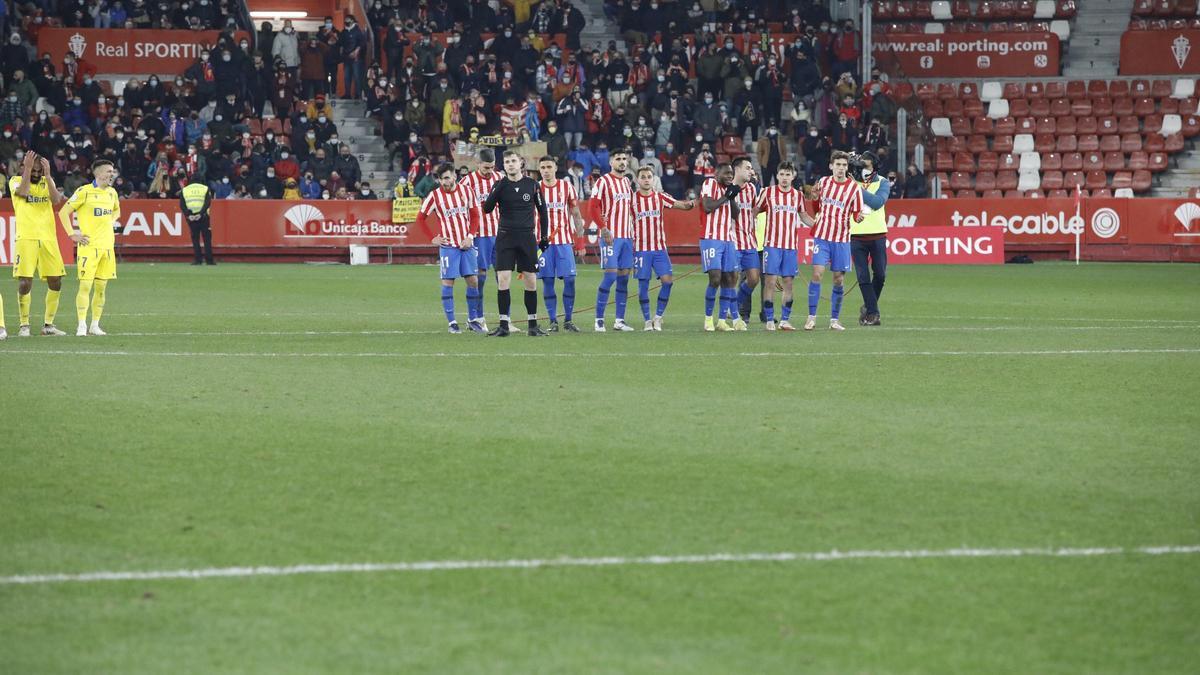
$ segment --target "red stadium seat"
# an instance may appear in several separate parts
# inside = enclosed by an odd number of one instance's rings
[[[1062,155],[1056,151],[1052,153],[1047,153],[1041,157],[1041,170],[1057,170],[1061,169],[1062,163]]]
[[[263,135],[263,127],[262,120],[258,118],[246,118],[246,123],[251,135],[256,137]]]
[[[1003,98],[1010,100],[1010,102],[1016,99],[1024,98],[1024,87],[1022,83],[1016,82],[1006,82],[1003,86]]]
[[[1175,10],[1178,15],[1187,16],[1195,16],[1200,8],[1197,0],[1178,0]]]
[[[971,118],[985,115],[985,110],[982,100],[975,98],[967,98],[962,101],[963,114]]]
[[[1125,134],[1118,138],[1119,144],[1115,147],[1106,147],[1102,139],[1101,150],[1106,152],[1115,150],[1130,153],[1135,151],[1142,150],[1142,136],[1139,134]]]
[[[1092,100],[1092,114],[1098,117],[1103,116],[1112,115],[1114,111],[1113,99],[1106,97],[1099,97]]]
[[[1017,119],[1017,133],[1022,134],[1031,134],[1036,132],[1037,123],[1035,117],[1023,117]]]
[[[1076,4],[1076,0],[1058,0],[1056,7],[1055,18],[1060,19],[1068,19],[1073,18],[1076,14],[1077,9]]]
[[[1164,152],[1156,152],[1148,154],[1148,167],[1130,167],[1135,169],[1144,168],[1156,173],[1164,171],[1169,168],[1169,156]]]
[[[980,191],[996,189],[996,177],[995,173],[988,171],[977,173],[975,177],[975,189]]]
[[[1132,15],[1136,17],[1146,17],[1154,15],[1154,0],[1135,0],[1132,11]]]
[[[1028,190],[1023,193],[1022,197],[1026,199],[1037,199],[1044,198],[1044,193],[1039,190]]]
[[[1110,199],[1114,197],[1111,190],[1107,188],[1101,188],[1096,190],[1091,191],[1091,197],[1098,199]]]
[[[1004,190],[1004,198],[1008,200],[1014,200],[1025,199],[1025,194],[1015,189]]]
[[[1053,152],[1056,147],[1056,137],[1052,134],[1037,134],[1035,137],[1035,150],[1040,153]]]
[[[1097,133],[1097,121],[1095,117],[1087,116],[1077,118],[1077,124],[1076,133],[1083,134],[1092,134]]]
[[[944,105],[944,102],[939,99],[933,98],[931,99],[925,99],[922,103],[922,109],[926,118],[946,117]]]
[[[1171,81],[1167,80],[1154,80],[1151,86],[1150,97],[1159,99],[1164,98],[1169,98],[1173,92],[1173,86]]]
[[[1010,116],[1007,116],[995,121],[994,126],[993,133],[997,135],[1012,135],[1016,133],[1016,119]]]
[[[1181,100],[1179,104],[1178,114],[1187,115],[1196,114],[1198,98],[1194,96]]]
[[[937,171],[952,171],[954,167],[954,155],[947,152],[938,152],[935,156],[935,161],[934,166]]]
[[[959,84],[957,98],[964,99],[978,98],[980,93],[977,84],[973,82],[963,82]]]
[[[917,97],[923,101],[933,98],[937,98],[937,87],[933,84],[924,82],[917,85],[916,92]]]
[[[972,16],[970,4],[969,4],[968,0],[954,0],[951,4],[951,13],[953,18],[958,19],[967,19]]]
[[[980,153],[988,151],[988,143],[987,136],[981,135],[972,135],[967,142],[967,152],[976,155]]]
[[[1120,152],[1109,152],[1104,154],[1103,169],[1110,172],[1115,171],[1120,171],[1125,169],[1125,155]]]
[[[276,118],[272,118],[263,121],[263,129],[264,133],[271,131],[278,135],[283,135],[283,124],[281,120]]]
[[[894,0],[881,0],[874,3],[874,11],[873,18],[880,19],[892,19],[895,15],[895,6],[896,4]]]
[[[1170,98],[1159,99],[1159,113],[1164,114],[1178,114],[1181,102],[1180,99]]]
[[[1019,157],[1007,151],[1006,153],[999,155],[999,169],[1002,171],[1008,170],[1017,171],[1019,167]]]
[[[968,147],[967,138],[956,136],[949,139],[946,147],[946,151],[951,153],[964,152],[968,151]]]
[[[1073,134],[1077,133],[1077,122],[1075,116],[1065,116],[1057,119],[1057,134]]]
[[[1090,80],[1087,85],[1087,90],[1089,98],[1106,97],[1109,95],[1109,84],[1107,80]]]
[[[1087,171],[1085,182],[1085,187],[1090,190],[1103,189],[1107,187],[1108,183],[1107,175],[1102,171]]]
[[[1003,199],[1004,195],[1003,191],[996,189],[982,191],[982,198],[987,199]]]
[[[902,102],[912,98],[915,94],[914,88],[911,82],[904,81],[895,84],[893,91],[894,97],[897,102]]]
[[[1045,84],[1045,94],[1046,98],[1054,99],[1063,98],[1066,96],[1066,84],[1061,81],[1052,81]]]
[[[940,83],[937,88],[937,97],[943,100],[959,99],[959,97],[957,88],[953,84],[947,83]]]
[[[1057,134],[1057,125],[1055,117],[1042,117],[1037,120],[1035,132],[1041,134]]]
[[[1141,126],[1139,117],[1130,115],[1121,117],[1118,121],[1118,125],[1117,132],[1122,134],[1129,133],[1137,133],[1141,131]]]
[[[1112,114],[1119,116],[1131,115],[1134,114],[1134,99],[1127,97],[1120,97],[1113,100]]]
[[[1118,133],[1119,127],[1119,123],[1116,117],[1112,116],[1105,116],[1097,119],[1097,133],[1101,135]]]
[[[933,18],[932,9],[932,4],[931,0],[917,0],[914,9],[913,17],[917,19],[930,20]]]
[[[1080,152],[1064,153],[1062,159],[1062,169],[1065,171],[1078,171],[1082,170],[1083,164],[1082,154]]]
[[[1043,83],[1037,82],[1028,82],[1025,87],[1024,96],[1029,99],[1037,99],[1045,97],[1045,88]]]
[[[1014,21],[1009,24],[1008,31],[1016,33],[1026,33],[1032,30],[1029,22]]]
[[[992,119],[985,116],[976,116],[973,121],[972,132],[975,134],[990,135],[994,134],[995,124]]]
[[[1165,139],[1165,151],[1169,153],[1179,152],[1183,150],[1185,146],[1185,141],[1183,135],[1180,133],[1176,133],[1169,136]]]
[[[1155,113],[1144,117],[1142,121],[1143,125],[1142,131],[1145,133],[1157,133],[1162,129],[1163,121],[1163,115]]]
[[[1130,96],[1130,85],[1128,80],[1114,80],[1109,83],[1109,97],[1114,99],[1120,97],[1126,97]]]
[[[1128,161],[1128,168],[1132,170],[1138,170],[1147,169],[1149,166],[1149,157],[1147,153],[1143,151],[1138,151],[1130,154]]]
[[[1087,97],[1087,86],[1085,82],[1081,80],[1074,80],[1068,82],[1066,86],[1066,95],[1068,99],[1075,100],[1085,98]]]
[[[1187,115],[1182,118],[1183,127],[1182,132],[1185,138],[1192,138],[1200,134],[1200,119],[1195,115]]]
[[[1152,114],[1156,111],[1156,104],[1153,98],[1143,97],[1136,100],[1133,111],[1133,114],[1140,116],[1144,116]]]
[[[975,171],[975,162],[974,157],[970,152],[955,153],[953,169],[956,172],[961,172],[970,173]]]
[[[1006,19],[1012,19],[1015,15],[1013,0],[998,0],[995,4],[995,10],[997,18]]]
[[[963,172],[955,172],[951,174],[950,183],[950,189],[955,190],[968,190],[972,189],[972,182],[970,174]]]
[[[1071,194],[1068,190],[1062,189],[1047,190],[1047,197],[1051,199],[1066,199],[1071,197]]]
[[[1153,182],[1153,178],[1151,172],[1142,170],[1133,172],[1131,184],[1132,189],[1136,192],[1145,192],[1151,189]]]
[[[993,140],[992,147],[993,151],[1000,153],[1008,153],[1012,152],[1014,145],[1014,138],[1012,135],[1005,134],[995,136]]]
[[[1084,173],[1080,171],[1069,171],[1064,176],[1064,186],[1070,189],[1073,189],[1085,183],[1086,177]]]
[[[1063,185],[1063,175],[1061,171],[1044,171],[1041,180],[1041,187],[1047,189],[1060,189]]]
[[[971,126],[970,122],[964,117],[950,117],[951,131],[955,136],[966,136],[970,134]]]
[[[1104,168],[1103,155],[1099,152],[1089,152],[1084,155],[1083,169],[1086,171],[1102,171]]]
[[[1100,142],[1098,150],[1105,152],[1121,150],[1121,137],[1114,135],[1106,135],[1100,137]]]
[[[744,153],[743,138],[733,135],[727,135],[722,138],[719,151],[729,155],[738,155]]]
[[[1018,0],[1015,4],[1014,15],[1015,17],[1025,19],[1031,19],[1035,16],[1036,10],[1035,3],[1031,0]]]
[[[1080,135],[1078,138],[1078,151],[1085,152],[1099,150],[1100,146],[1099,136],[1087,134],[1089,135]]]
[[[1071,102],[1070,110],[1072,115],[1079,116],[1085,116],[1093,114],[1094,107],[1092,101],[1089,99],[1078,99]]]
[[[980,0],[975,10],[975,17],[982,20],[994,20],[999,18],[996,12],[996,8],[995,6],[997,3],[992,0]]]
[[[989,151],[979,153],[977,160],[977,167],[979,171],[990,171],[994,172],[998,170],[999,166],[999,162],[998,155],[994,152]]]
[[[1021,98],[1009,100],[1009,113],[1012,117],[1017,118],[1025,117],[1031,115],[1031,108],[1027,99]]]
[[[1030,99],[1030,114],[1035,117],[1051,116],[1051,109],[1050,100],[1043,98]]]
[[[955,191],[954,198],[959,199],[975,199],[977,195],[974,190],[968,189],[960,189]]]
[[[1007,171],[1001,171],[997,173],[996,185],[997,189],[1006,190],[1016,190],[1018,185],[1018,174],[1014,169]]]
[[[1145,138],[1145,142],[1143,148],[1139,148],[1151,153],[1158,152],[1165,152],[1166,141],[1160,134],[1152,134]]]
[[[961,117],[966,115],[963,101],[959,99],[949,99],[945,100],[941,100],[945,116],[950,117]]]
[[[1112,178],[1112,189],[1131,188],[1132,186],[1132,180],[1133,176],[1132,172],[1124,171],[1119,171],[1114,174]]]
[[[1066,135],[1058,135],[1056,142],[1056,151],[1061,153],[1066,152],[1075,152],[1078,148],[1078,136],[1071,134]]]

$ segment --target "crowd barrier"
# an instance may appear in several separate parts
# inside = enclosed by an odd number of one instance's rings
[[[1002,263],[1005,254],[1030,253],[1044,257],[1073,258],[1077,234],[1082,259],[1098,261],[1200,261],[1200,199],[1127,199],[1060,199],[890,200],[887,206],[891,245],[897,263]],[[211,219],[217,254],[227,260],[265,261],[346,260],[351,243],[369,246],[373,261],[432,262],[434,251],[430,241],[438,226],[434,218],[428,230],[413,223],[393,223],[391,201],[330,201],[218,200],[212,204]],[[123,200],[118,255],[131,260],[183,260],[191,257],[190,233],[176,200]],[[673,255],[694,256],[703,230],[703,217],[698,207],[690,211],[668,210],[664,221]],[[14,219],[10,200],[0,200],[0,266],[12,263]],[[62,239],[64,253],[69,257],[69,241]],[[583,211],[587,218],[590,209],[585,201]]]

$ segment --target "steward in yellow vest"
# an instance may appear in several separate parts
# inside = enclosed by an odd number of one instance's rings
[[[213,192],[203,182],[194,182],[182,188],[180,196],[180,207],[186,218],[190,231],[193,248],[194,258],[193,265],[200,265],[204,260],[210,265],[215,265],[213,254],[211,225],[209,215]],[[203,258],[201,248],[201,237],[204,243]]]
[[[851,224],[851,254],[860,290],[864,303],[860,310],[860,326],[880,326],[881,322],[878,301],[883,289],[886,276],[887,258],[887,225],[885,204],[890,195],[891,183],[876,173],[877,156],[870,152],[865,152],[858,155],[859,166],[854,177],[860,184],[865,207],[863,221]]]

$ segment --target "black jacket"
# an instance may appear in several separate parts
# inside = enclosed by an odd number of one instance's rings
[[[535,211],[538,217],[538,240],[548,236],[548,212],[537,181],[527,176],[513,182],[506,176],[498,180],[483,204],[483,213],[491,213],[498,205],[500,209],[499,233],[531,233],[535,231],[534,215]]]

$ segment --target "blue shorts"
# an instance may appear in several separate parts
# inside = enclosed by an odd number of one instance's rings
[[[719,270],[726,273],[739,271],[737,252],[732,242],[720,240],[701,239],[700,244],[702,263],[704,271]]]
[[[763,253],[763,274],[768,275],[787,277],[795,277],[799,273],[798,249],[787,249],[775,247],[765,247]]]
[[[615,269],[620,270],[633,269],[633,240],[629,238],[614,238],[611,246],[602,244],[600,248],[601,256],[601,270]]]
[[[752,249],[750,250],[738,250],[739,263],[739,267],[741,271],[753,269],[756,270],[761,269],[761,261],[757,250]]]
[[[474,247],[477,252],[477,261],[479,270],[485,272],[490,268],[494,267],[494,263],[495,237],[481,237],[474,237]]]
[[[439,256],[441,279],[455,279],[461,277],[473,276],[478,274],[477,253],[474,248],[465,250],[455,247],[440,246],[439,251]]]
[[[846,272],[850,270],[851,263],[850,242],[831,242],[821,239],[813,239],[813,265],[826,267],[834,272]]]
[[[569,244],[551,245],[539,256],[537,278],[542,279],[547,279],[573,277],[577,275],[575,258],[573,246]]]
[[[659,250],[655,251],[640,251],[635,254],[634,259],[637,280],[649,280],[655,277],[660,278],[664,276],[673,274],[672,266],[667,250]]]

